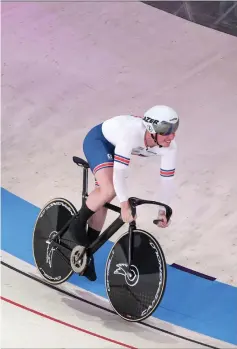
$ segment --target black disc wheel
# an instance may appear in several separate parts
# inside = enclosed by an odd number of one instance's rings
[[[107,294],[110,302],[113,308],[118,315],[127,321],[136,322],[144,320],[153,313],[161,301],[165,290],[167,273],[165,258],[162,250],[156,239],[150,234],[144,231],[137,229],[133,231],[132,256],[131,264],[129,269],[128,255],[129,249],[129,233],[122,235],[113,246],[107,259],[105,277]]]
[[[67,231],[59,238],[55,238],[56,245],[53,241],[49,243],[50,239],[57,234],[57,232],[77,213],[76,209],[68,200],[61,198],[56,198],[47,203],[41,210],[36,221],[33,233],[33,253],[36,266],[43,277],[51,284],[59,284],[67,280],[73,272],[70,262],[71,251],[76,245]]]

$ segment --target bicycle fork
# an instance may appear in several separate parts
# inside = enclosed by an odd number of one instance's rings
[[[133,232],[136,228],[136,223],[134,219],[129,225],[129,236],[128,253],[128,269],[130,270],[131,265],[133,258],[134,239],[134,234]],[[132,204],[131,205],[132,216],[135,217],[136,215],[136,206]]]

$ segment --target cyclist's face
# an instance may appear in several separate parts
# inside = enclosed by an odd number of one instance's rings
[[[157,140],[158,140],[158,144],[164,147],[169,147],[171,142],[175,137],[175,133],[172,133],[172,134],[164,136],[160,135],[158,135]]]

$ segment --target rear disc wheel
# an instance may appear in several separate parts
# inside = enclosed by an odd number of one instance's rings
[[[73,271],[71,267],[70,260],[71,251],[76,245],[67,231],[60,237],[55,239],[59,246],[53,243],[55,242],[50,242],[50,238],[56,235],[63,227],[77,212],[76,208],[68,200],[61,198],[57,198],[48,202],[41,210],[36,221],[33,233],[33,253],[36,266],[43,277],[51,284],[59,284],[64,282],[72,275]]]

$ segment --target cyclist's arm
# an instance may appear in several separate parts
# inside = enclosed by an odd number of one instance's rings
[[[164,153],[161,157],[160,172],[160,183],[158,197],[159,195],[159,201],[168,205],[170,205],[170,203],[173,197],[175,189],[174,181],[175,175],[175,171],[177,152],[177,147],[175,143],[174,146],[170,149],[166,149],[165,148]],[[162,206],[158,209],[165,210]]]
[[[128,195],[127,180],[129,172],[129,165],[131,156],[132,148],[131,142],[125,140],[117,144],[115,148],[114,163],[113,182],[115,191],[118,199],[120,203],[125,202],[127,201],[129,197]]]

